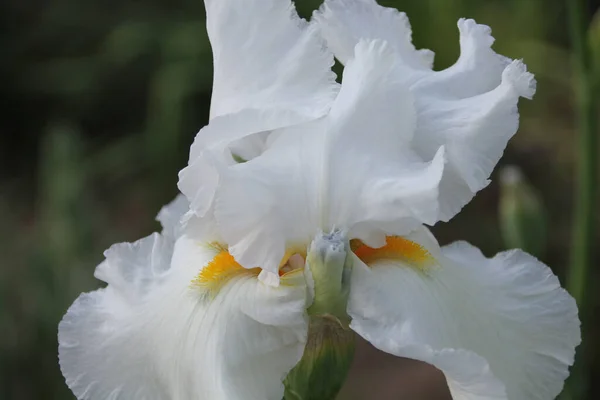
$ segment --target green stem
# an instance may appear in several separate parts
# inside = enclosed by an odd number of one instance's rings
[[[576,86],[579,139],[576,200],[573,239],[572,256],[568,282],[568,289],[576,300],[580,309],[581,318],[585,320],[586,308],[586,291],[588,284],[594,238],[595,216],[596,173],[597,169],[595,154],[597,147],[597,122],[592,60],[592,56],[587,34],[588,26],[585,0],[566,0],[574,58],[574,65],[576,73]],[[577,391],[587,384],[587,379],[583,376],[586,372],[586,360],[582,358],[585,354],[580,345],[576,369],[572,372],[577,384]]]

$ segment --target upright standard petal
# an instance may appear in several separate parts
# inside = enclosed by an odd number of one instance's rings
[[[327,112],[335,92],[335,76],[331,70],[332,56],[321,42],[317,28],[299,17],[291,0],[205,0],[207,16],[207,30],[213,51],[214,65],[214,77],[211,107],[211,118],[234,113],[247,109],[287,109],[318,117]]]
[[[412,97],[401,80],[395,78],[396,55],[383,41],[365,42],[357,44],[355,59],[345,68],[342,88],[328,116],[312,123],[281,131],[266,152],[256,159],[231,167],[225,172],[221,187],[217,193],[215,213],[219,228],[232,253],[241,264],[249,268],[259,266],[268,271],[276,273],[287,247],[301,246],[305,249],[319,229],[325,232],[335,229],[349,231],[349,235],[374,244],[383,240],[386,234],[404,234],[424,222],[435,223],[438,212],[438,187],[444,164],[443,148],[431,158],[423,159],[406,147],[413,135],[415,117]]]
[[[282,382],[288,372],[301,358],[306,339],[306,289],[302,275],[297,273],[283,277],[287,283],[277,288],[268,287],[257,280],[258,272],[245,270],[221,249],[196,242],[184,235],[178,240],[173,254],[173,242],[168,238],[156,234],[135,243],[113,246],[106,254],[107,260],[97,269],[97,276],[109,283],[106,288],[82,295],[72,305],[59,326],[59,354],[61,369],[69,386],[78,399],[101,400],[146,400],[231,399],[280,400],[284,390]]]
[[[338,89],[331,67],[333,63],[333,57],[323,44],[316,27],[299,18],[290,0],[206,0],[207,28],[214,54],[214,78],[211,108],[211,123],[199,132],[191,148],[189,166],[180,173],[179,189],[189,198],[193,210],[201,217],[209,210],[218,181],[218,174],[205,153],[211,150],[217,158],[228,164],[235,162],[227,148],[231,143],[237,148],[255,147],[254,139],[244,138],[250,135],[285,127],[319,118],[327,113]]]
[[[519,117],[517,105],[520,97],[532,98],[535,88],[535,81],[522,62],[514,61],[503,70],[501,82],[497,87],[487,92],[470,97],[452,99],[435,97],[430,94],[416,97],[418,120],[413,147],[423,158],[433,153],[441,144],[446,147],[448,163],[440,188],[440,220],[448,221],[483,188],[489,183],[488,178],[501,157],[508,142],[517,131],[519,123]]]
[[[450,390],[455,399],[527,399],[550,400],[559,394],[573,362],[574,350],[580,341],[579,323],[575,301],[562,288],[550,269],[531,256],[518,250],[501,253],[489,260],[477,249],[462,241],[440,249],[428,232],[423,231],[406,239],[426,250],[429,264],[419,264],[400,251],[394,254],[393,237],[383,251],[358,249],[355,253],[369,265],[358,260],[354,265],[348,310],[352,319],[351,328],[381,350],[396,355],[425,361],[439,368],[446,376]]]
[[[406,16],[394,9],[380,6],[373,0],[327,0],[315,16],[324,37],[333,50],[337,58],[344,62],[348,60],[353,48],[361,38],[382,39],[389,41],[401,60],[401,66],[397,68],[397,79],[404,79],[414,98],[417,118],[415,135],[411,147],[423,158],[430,159],[441,146],[445,146],[448,163],[441,182],[439,220],[448,221],[483,188],[489,183],[488,178],[503,152],[509,140],[517,130],[519,119],[517,105],[519,97],[531,98],[535,90],[535,81],[522,63],[496,54],[491,48],[494,41],[489,27],[477,24],[472,20],[461,19],[458,23],[461,54],[456,63],[443,71],[434,71],[423,65],[423,52],[415,49],[411,42],[411,31]]]

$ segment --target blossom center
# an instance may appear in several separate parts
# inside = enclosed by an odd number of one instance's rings
[[[379,261],[399,261],[425,273],[432,266],[436,264],[436,260],[426,248],[418,243],[399,236],[387,236],[385,245],[379,248],[371,248],[358,239],[350,240],[350,247],[357,257],[366,264],[371,266]],[[245,268],[237,262],[224,245],[215,244],[214,247],[217,252],[211,261],[202,268],[198,274],[192,281],[192,286],[198,287],[207,291],[211,297],[215,296],[224,285],[232,279],[241,276],[252,276],[256,277],[261,273],[261,268]],[[288,248],[280,264],[279,276],[282,277],[303,269],[307,255],[306,248],[301,246],[293,246]]]

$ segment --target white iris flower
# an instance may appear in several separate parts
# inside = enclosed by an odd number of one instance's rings
[[[369,0],[326,0],[309,24],[298,17],[290,0],[206,0],[207,26],[214,54],[215,73],[210,124],[199,132],[190,154],[190,165],[179,174],[182,196],[159,213],[164,231],[132,244],[119,244],[110,248],[95,275],[109,286],[78,297],[59,327],[60,363],[68,385],[79,399],[101,400],[282,399],[286,375],[302,358],[308,338],[310,315],[324,311],[384,352],[429,363],[443,372],[454,399],[553,399],[561,390],[581,335],[575,302],[562,288],[549,268],[518,249],[487,258],[468,243],[460,242],[441,248],[425,226],[449,220],[483,188],[518,125],[517,99],[534,95],[535,81],[522,63],[495,54],[490,29],[471,20],[459,20],[461,55],[455,64],[444,71],[432,71],[433,52],[413,48],[407,16]],[[345,67],[341,86],[331,70],[334,55]]]

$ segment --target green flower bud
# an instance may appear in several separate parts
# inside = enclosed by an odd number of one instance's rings
[[[546,248],[547,241],[546,218],[544,207],[536,190],[527,182],[519,168],[515,166],[507,166],[500,173],[500,207],[499,211],[501,231],[505,245],[509,248],[519,248],[537,257],[542,256]]]

